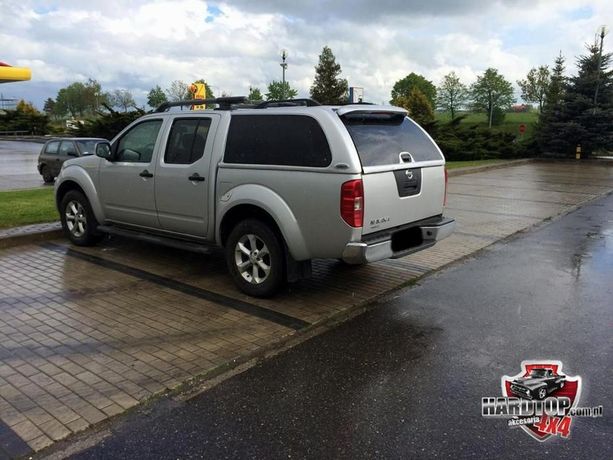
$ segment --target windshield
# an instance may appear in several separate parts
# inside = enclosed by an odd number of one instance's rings
[[[95,145],[100,141],[92,140],[77,140],[76,142],[80,151],[81,155],[93,155],[95,150]]]
[[[374,113],[352,112],[341,117],[355,145],[363,167],[397,164],[401,163],[400,156],[401,152],[408,152],[414,161],[421,161],[442,160],[443,157],[435,144],[423,131],[418,125],[402,114],[383,112]]]
[[[538,378],[545,377],[547,372],[545,369],[533,369],[530,374],[531,378],[532,377]]]

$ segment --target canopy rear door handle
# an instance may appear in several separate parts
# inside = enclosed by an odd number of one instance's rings
[[[188,180],[197,182],[201,182],[205,181],[205,177],[201,176],[197,173],[195,173],[188,177]]]
[[[154,175],[147,170],[146,169],[140,173],[139,176],[145,178],[150,178],[154,176]]]

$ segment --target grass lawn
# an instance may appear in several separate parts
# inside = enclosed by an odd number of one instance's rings
[[[469,167],[489,165],[495,164],[504,163],[509,160],[504,160],[490,159],[492,160],[487,160],[465,161],[455,161],[447,162],[446,165],[447,169],[454,169],[458,168]]]
[[[53,187],[44,187],[46,188],[12,191],[0,191],[0,228],[4,228],[46,222],[50,222],[59,220],[59,216],[55,206],[53,192]]]
[[[537,111],[533,111],[531,112],[516,112],[507,113],[502,124],[498,126],[493,126],[493,129],[495,129],[515,134],[519,136],[519,124],[526,124],[526,131],[523,137],[530,137],[533,133],[535,125],[538,120],[539,115]],[[488,123],[487,113],[471,113],[462,112],[457,115],[466,115],[461,124],[476,125],[487,127]],[[436,119],[443,123],[451,120],[449,113],[436,113],[435,115]]]

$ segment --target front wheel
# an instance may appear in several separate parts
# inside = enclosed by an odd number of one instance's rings
[[[258,220],[249,219],[241,222],[233,229],[228,238],[225,251],[227,265],[234,282],[240,290],[251,296],[258,297],[268,297],[277,292],[282,285],[284,280],[283,248],[279,239],[273,230],[266,224]]]
[[[547,393],[547,391],[545,387],[543,387],[537,390],[537,398],[538,400],[542,400],[546,397]]]
[[[63,229],[68,238],[75,244],[79,246],[90,246],[99,241],[100,237],[96,230],[98,224],[91,208],[89,201],[80,191],[72,190],[67,193],[62,199],[60,206],[61,213],[60,216]]]

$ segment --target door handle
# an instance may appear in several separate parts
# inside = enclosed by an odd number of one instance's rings
[[[140,173],[139,176],[145,178],[149,178],[153,177],[153,174],[151,173],[146,169]]]
[[[188,180],[192,181],[201,182],[205,181],[205,177],[201,176],[197,173],[195,173],[188,177]]]

